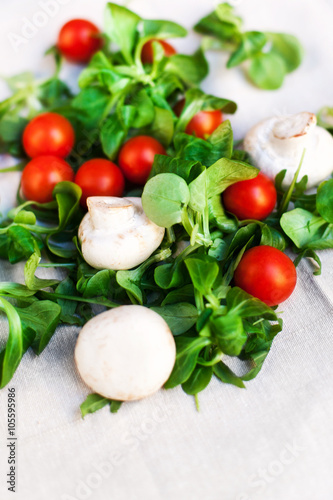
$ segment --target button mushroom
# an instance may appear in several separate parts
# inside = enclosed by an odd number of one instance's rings
[[[97,269],[128,270],[142,263],[158,248],[162,241],[166,230],[158,226],[148,219],[142,208],[141,198],[91,197],[87,199],[88,210],[79,227],[79,237],[82,247],[83,256],[87,263]]]
[[[162,317],[155,312],[143,306],[131,305],[114,308],[98,315],[86,323],[79,335],[75,349],[75,360],[79,373],[86,384],[95,392],[109,399],[124,401],[139,400],[152,394],[161,388],[170,376],[175,363],[176,351],[174,338],[167,324]]]
[[[304,148],[306,150],[299,179],[306,175],[308,176],[308,188],[314,187],[329,176],[333,170],[333,138],[326,130],[318,126],[316,116],[308,112],[302,112],[291,116],[275,117],[262,121],[251,129],[247,134],[244,141],[244,148],[252,157],[256,166],[272,179],[283,169],[287,170],[283,184],[286,188],[291,183],[299,165]]]

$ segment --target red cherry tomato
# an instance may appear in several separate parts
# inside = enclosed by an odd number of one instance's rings
[[[252,179],[238,182],[228,187],[223,194],[223,202],[225,209],[237,216],[239,220],[250,219],[261,220],[267,217],[273,210],[276,204],[277,198],[277,194],[274,183],[269,178],[260,172],[257,177]]]
[[[157,42],[161,44],[164,50],[165,57],[169,57],[177,53],[177,52],[173,46],[167,42],[163,40],[157,39],[153,39],[144,44],[141,54],[141,59],[144,64],[152,64],[153,62],[153,45],[152,47],[153,42]]]
[[[216,129],[223,121],[223,113],[219,110],[215,110],[213,111],[201,111],[194,116],[190,121],[187,126],[185,132],[190,135],[194,135],[199,138],[205,139],[213,133]],[[177,116],[181,114],[185,104],[185,99],[181,99],[174,107],[174,111]]]
[[[128,140],[120,150],[118,162],[126,178],[131,182],[142,185],[146,182],[149,176],[154,160],[156,154],[166,155],[166,152],[163,146],[155,139],[149,136],[137,136]]]
[[[35,201],[40,203],[44,203],[52,201],[52,193],[55,186],[62,181],[74,181],[74,172],[68,163],[61,158],[49,155],[45,155],[32,159],[25,167],[22,174],[21,185],[22,193],[26,199]]]
[[[124,177],[120,169],[111,161],[104,159],[92,159],[83,164],[76,173],[75,182],[82,190],[82,196],[80,202],[82,206],[86,207],[86,199],[91,196],[111,196],[120,197],[122,196],[125,185]]]
[[[58,36],[57,47],[63,56],[69,60],[76,63],[87,63],[95,53],[100,50],[103,44],[103,40],[100,36],[100,31],[94,24],[89,21],[81,19],[75,19],[66,23],[62,28]]]
[[[245,252],[234,274],[234,279],[235,285],[241,288],[248,293],[258,298],[269,306],[273,306],[279,304],[287,299],[292,293],[296,285],[297,277],[295,266],[289,257],[279,250],[273,247],[264,245],[252,248]]]
[[[26,127],[23,134],[23,146],[26,154],[32,158],[43,155],[52,155],[64,158],[71,152],[75,141],[75,135],[74,130],[70,122],[62,116],[56,113],[43,113],[32,119]]]

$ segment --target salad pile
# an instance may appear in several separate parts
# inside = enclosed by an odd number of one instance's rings
[[[275,183],[255,167],[247,152],[234,143],[231,125],[224,115],[236,112],[236,103],[228,99],[206,94],[198,87],[209,71],[205,50],[230,50],[229,68],[247,61],[246,69],[251,80],[263,89],[279,88],[287,73],[297,68],[301,61],[302,49],[295,36],[277,33],[241,32],[242,21],[225,2],[197,24],[195,29],[204,35],[201,47],[192,55],[178,54],[168,40],[188,34],[183,27],[170,21],[146,20],[122,6],[109,2],[106,7],[104,33],[87,20],[72,20],[62,28],[56,45],[47,52],[55,57],[56,71],[50,79],[36,80],[30,72],[6,79],[14,94],[0,104],[0,152],[20,159],[20,163],[1,172],[23,170],[17,197],[18,205],[7,213],[0,224],[0,257],[13,264],[25,260],[24,283],[0,282],[0,308],[8,318],[9,334],[7,342],[0,354],[0,388],[9,383],[26,351],[31,347],[38,356],[46,347],[59,324],[82,326],[103,310],[131,304],[143,306],[159,314],[169,326],[176,342],[176,362],[164,388],[181,386],[186,393],[195,396],[207,387],[213,376],[241,388],[260,372],[275,337],[282,329],[282,320],[275,307],[291,295],[296,285],[296,266],[304,256],[315,260],[317,275],[322,269],[316,250],[333,247],[333,180],[322,182],[314,194],[307,194],[307,176],[301,177],[302,162],[290,186],[284,187],[285,170],[276,176]],[[140,198],[145,214],[152,223],[165,230],[162,241],[140,265],[116,268],[89,265],[84,257],[83,238],[78,239],[78,229],[87,210],[87,198],[94,197]],[[78,79],[79,91],[75,95],[60,77],[63,59],[85,65]],[[114,413],[122,403],[93,393],[80,407],[83,416],[108,404]],[[63,269],[65,279],[42,279],[37,276],[40,267]],[[239,377],[228,366],[228,357],[238,357],[248,369]],[[297,254],[294,264],[284,252],[288,248]]]

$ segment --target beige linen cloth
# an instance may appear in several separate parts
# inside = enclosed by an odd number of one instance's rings
[[[323,264],[323,276],[313,277],[311,263],[303,261],[298,269],[298,283],[294,295],[279,308],[283,310],[284,330],[278,336],[260,375],[243,390],[214,381],[200,396],[201,412],[197,412],[192,398],[185,395],[180,388],[160,392],[147,400],[124,405],[115,416],[106,408],[81,420],[79,406],[89,392],[79,378],[73,362],[73,354],[78,328],[60,327],[43,353],[38,357],[28,351],[9,386],[17,389],[17,493],[7,491],[7,426],[6,421],[7,389],[0,391],[0,500],[39,500],[230,500],[331,500],[333,496],[333,383],[332,370],[333,348],[333,251],[320,252]],[[291,0],[234,0],[246,21],[246,28],[293,32],[301,38],[306,48],[306,56],[302,68],[288,78],[283,89],[275,92],[263,92],[251,87],[238,69],[228,72],[224,69],[225,58],[211,54],[212,75],[204,84],[206,90],[235,99],[239,105],[239,111],[232,121],[237,139],[254,123],[265,116],[306,110],[315,112],[324,104],[333,105],[332,82],[333,6],[331,1]],[[59,26],[72,17],[88,17],[101,25],[103,0],[54,0],[59,8],[16,53],[7,37],[10,32],[20,33],[25,18],[30,20],[41,8],[42,1],[0,0],[0,53],[1,72],[9,75],[22,70],[40,67],[40,54],[54,42]],[[169,17],[189,27],[213,6],[212,0],[133,1],[129,5],[147,17]],[[0,279],[23,282],[22,264],[12,266],[0,261]],[[190,51],[199,43],[196,35],[191,35],[188,42],[176,41],[177,48]],[[7,333],[6,320],[0,320],[0,338],[3,343]],[[51,275],[44,268],[39,274],[42,278]],[[71,75],[74,68],[66,68]]]

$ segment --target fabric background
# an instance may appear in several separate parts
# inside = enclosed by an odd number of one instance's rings
[[[123,405],[118,414],[112,416],[106,408],[81,420],[79,407],[89,391],[81,381],[74,366],[73,354],[78,328],[60,327],[43,353],[38,357],[28,351],[10,384],[17,392],[18,452],[18,490],[16,494],[8,492],[5,485],[7,471],[6,426],[7,389],[0,391],[0,500],[106,500],[196,500],[202,498],[209,500],[331,500],[333,488],[333,402],[332,375],[333,251],[324,251],[320,254],[323,264],[323,276],[313,278],[311,262],[302,262],[298,269],[298,283],[293,297],[283,304],[284,331],[277,337],[261,374],[243,390],[214,381],[200,396],[201,412],[197,413],[193,400],[179,389],[162,391],[147,400]],[[247,83],[239,70],[226,71],[222,55],[209,55],[213,72],[204,85],[205,89],[236,101],[240,109],[232,120],[236,138],[240,138],[249,127],[260,119],[273,114],[301,111],[316,111],[323,105],[332,104],[333,62],[333,1],[305,0],[234,0],[246,22],[246,28],[293,32],[300,37],[306,49],[306,57],[301,69],[287,78],[283,89],[273,92],[261,92]],[[102,25],[103,0],[63,0],[58,12],[16,53],[8,40],[8,32],[19,33],[25,18],[31,19],[40,8],[40,1],[24,0],[0,1],[0,21],[1,73],[8,75],[28,69],[47,70],[49,61],[40,62],[42,52],[52,44],[62,23],[73,17],[87,17]],[[189,27],[213,7],[214,2],[206,0],[134,0],[126,3],[145,17],[169,17]],[[23,281],[23,265],[13,265],[0,261],[0,280]],[[176,41],[176,47],[190,52],[199,42],[194,33],[187,41]],[[0,342],[4,344],[7,334],[6,320],[0,321]],[[77,69],[69,67],[65,71],[72,79]],[[38,272],[40,277],[52,276],[49,269]],[[0,87],[1,97],[6,95],[5,87]]]

